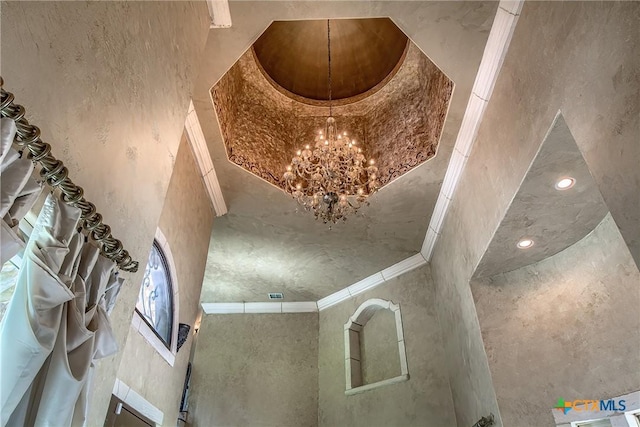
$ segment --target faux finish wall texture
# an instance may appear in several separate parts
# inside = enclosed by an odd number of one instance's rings
[[[569,248],[538,263],[472,283],[472,290],[503,421],[506,426],[555,426],[551,410],[560,397],[567,399],[605,399],[640,390],[640,317],[637,312],[640,302],[640,274],[611,216],[607,215],[600,225],[589,235]]]
[[[363,384],[369,384],[395,377],[401,375],[401,368],[396,326],[395,313],[390,310],[380,310],[368,321],[359,335],[361,370]]]
[[[295,314],[258,314],[208,315],[203,317],[195,353],[192,374],[192,393],[190,399],[190,417],[193,427],[244,426],[300,427],[317,425],[318,391],[318,313]]]
[[[394,279],[386,284],[359,295],[355,298],[320,312],[319,395],[319,412],[318,425],[323,426],[398,426],[447,427],[456,425],[446,369],[446,364],[440,329],[436,314],[433,283],[428,265]],[[404,330],[408,367],[410,377],[408,381],[386,386],[351,396],[345,396],[344,325],[360,304],[371,298],[382,298],[400,305]],[[375,326],[376,313],[372,319],[372,324],[364,327]]]
[[[74,181],[83,187],[86,197],[94,202],[117,238],[121,238],[133,257],[144,264],[159,220],[181,137],[194,79],[208,31],[209,17],[205,2],[172,1],[164,2],[41,2],[3,1],[1,5],[2,74],[6,89],[15,94],[17,102],[26,106],[28,119],[41,128],[43,139],[51,144],[53,153],[65,162]],[[122,353],[99,363],[95,378],[89,425],[102,425]],[[126,282],[111,317],[120,348],[124,346],[144,268],[136,274],[126,274]]]
[[[468,426],[490,412],[499,414],[469,282],[474,269],[492,238],[557,112],[561,111],[598,185],[611,214],[637,263],[639,258],[640,172],[640,146],[637,142],[640,116],[640,82],[637,78],[640,56],[628,54],[640,50],[640,34],[637,30],[640,8],[639,3],[545,2],[525,2],[510,47],[480,128],[476,142],[449,209],[431,261],[436,288],[438,314],[443,330],[450,378],[458,426]],[[609,379],[613,387],[627,383],[625,372],[611,372]]]
[[[199,300],[214,214],[190,147],[184,136],[179,149],[160,221],[159,227],[167,239],[175,263],[179,304],[179,322],[189,324],[193,333],[194,323],[200,311]],[[191,334],[176,356],[174,365],[172,368],[141,334],[131,328],[126,342],[117,376],[121,380],[163,412],[164,416],[163,423],[168,426],[176,424],[183,385],[191,347],[193,340]]]
[[[275,2],[231,1],[230,6],[234,25],[228,29],[212,30],[208,40],[194,96],[194,102],[230,214],[216,220],[203,293],[203,301],[264,301],[266,292],[283,291],[291,301],[316,300],[413,255],[420,249],[453,148],[498,3],[494,1],[481,2],[421,1]],[[355,217],[344,226],[336,225],[334,233],[329,233],[303,212],[296,214],[296,202],[282,191],[228,162],[218,123],[215,118],[210,90],[251,45],[259,34],[275,20],[327,19],[388,16],[455,84],[436,157],[391,183],[375,195],[376,202],[367,207],[366,218]]]

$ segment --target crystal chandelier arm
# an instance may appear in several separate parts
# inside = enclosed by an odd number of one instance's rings
[[[377,190],[376,174],[377,170],[372,161],[368,166],[361,149],[356,147],[355,141],[349,138],[346,133],[338,134],[335,121],[332,115],[332,93],[330,20],[327,20],[328,81],[329,97],[329,113],[325,133],[321,132],[316,137],[313,148],[309,145],[298,151],[284,175],[286,190],[307,210],[313,210],[316,219],[321,219],[324,223],[345,220],[347,215],[355,213],[366,201],[368,196]]]

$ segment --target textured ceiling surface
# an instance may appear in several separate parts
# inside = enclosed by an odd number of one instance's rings
[[[375,19],[340,19],[331,21],[331,45],[332,99],[348,98],[367,92],[381,82],[392,72],[403,55],[407,41],[406,35],[388,18]],[[306,20],[304,21],[281,21],[272,23],[255,43],[253,47],[260,64],[273,81],[291,93],[315,100],[327,100],[329,95],[328,68],[327,20]]]
[[[607,214],[608,210],[596,184],[580,151],[563,118],[559,114],[493,238],[486,252],[477,267],[474,277],[488,277],[499,273],[511,271],[536,262],[560,252],[580,240],[595,228]],[[564,177],[571,177],[575,179],[574,187],[562,191],[556,190],[555,183]],[[523,238],[534,240],[534,245],[527,249],[519,249],[515,246]]]
[[[285,293],[285,301],[317,300],[417,253],[420,249],[453,148],[497,6],[494,2],[258,2],[230,2],[233,25],[230,29],[211,29],[193,99],[229,212],[214,222],[201,300],[205,302],[267,301],[267,292],[278,291]],[[286,20],[368,17],[388,16],[455,84],[436,156],[390,183],[372,196],[370,206],[362,209],[363,216],[352,218],[329,231],[324,224],[316,222],[310,214],[296,211],[296,202],[281,190],[229,161],[211,96],[210,90],[250,47],[273,21]]]
[[[377,92],[357,102],[336,107],[332,110],[340,131],[348,131],[350,136],[358,141],[367,159],[374,158],[378,168],[378,182],[383,186],[427,160],[435,156],[453,87],[452,83],[414,44],[410,44],[404,61],[398,72]],[[297,150],[307,143],[312,143],[319,129],[323,129],[328,113],[328,108],[301,103],[286,96],[272,87],[259,71],[251,51],[247,51],[211,90],[229,160],[261,178],[281,188],[286,189],[283,173]],[[299,21],[298,26],[306,21]]]

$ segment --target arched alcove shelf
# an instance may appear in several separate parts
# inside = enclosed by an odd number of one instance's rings
[[[345,351],[346,395],[352,395],[388,385],[408,380],[409,377],[400,306],[386,300],[374,298],[366,301],[360,305],[344,326],[345,338]],[[368,384],[363,384],[362,365],[360,343],[360,335],[368,321],[380,310],[389,310],[394,314],[397,337],[400,370],[401,375]]]

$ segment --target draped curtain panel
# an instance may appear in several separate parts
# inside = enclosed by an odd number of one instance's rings
[[[32,176],[34,166],[32,162],[12,147],[16,131],[15,121],[3,117],[0,122],[0,205],[1,231],[0,238],[1,246],[0,256],[1,266],[24,248],[24,242],[18,237],[17,228],[19,222],[31,208],[40,195],[42,187]]]
[[[63,203],[51,193],[45,201],[25,250],[14,293],[0,326],[0,426],[22,425],[57,426],[83,425],[86,418],[91,373],[94,362],[118,351],[108,316],[124,280],[118,276],[115,263],[102,256],[98,248],[79,231],[80,210]]]

